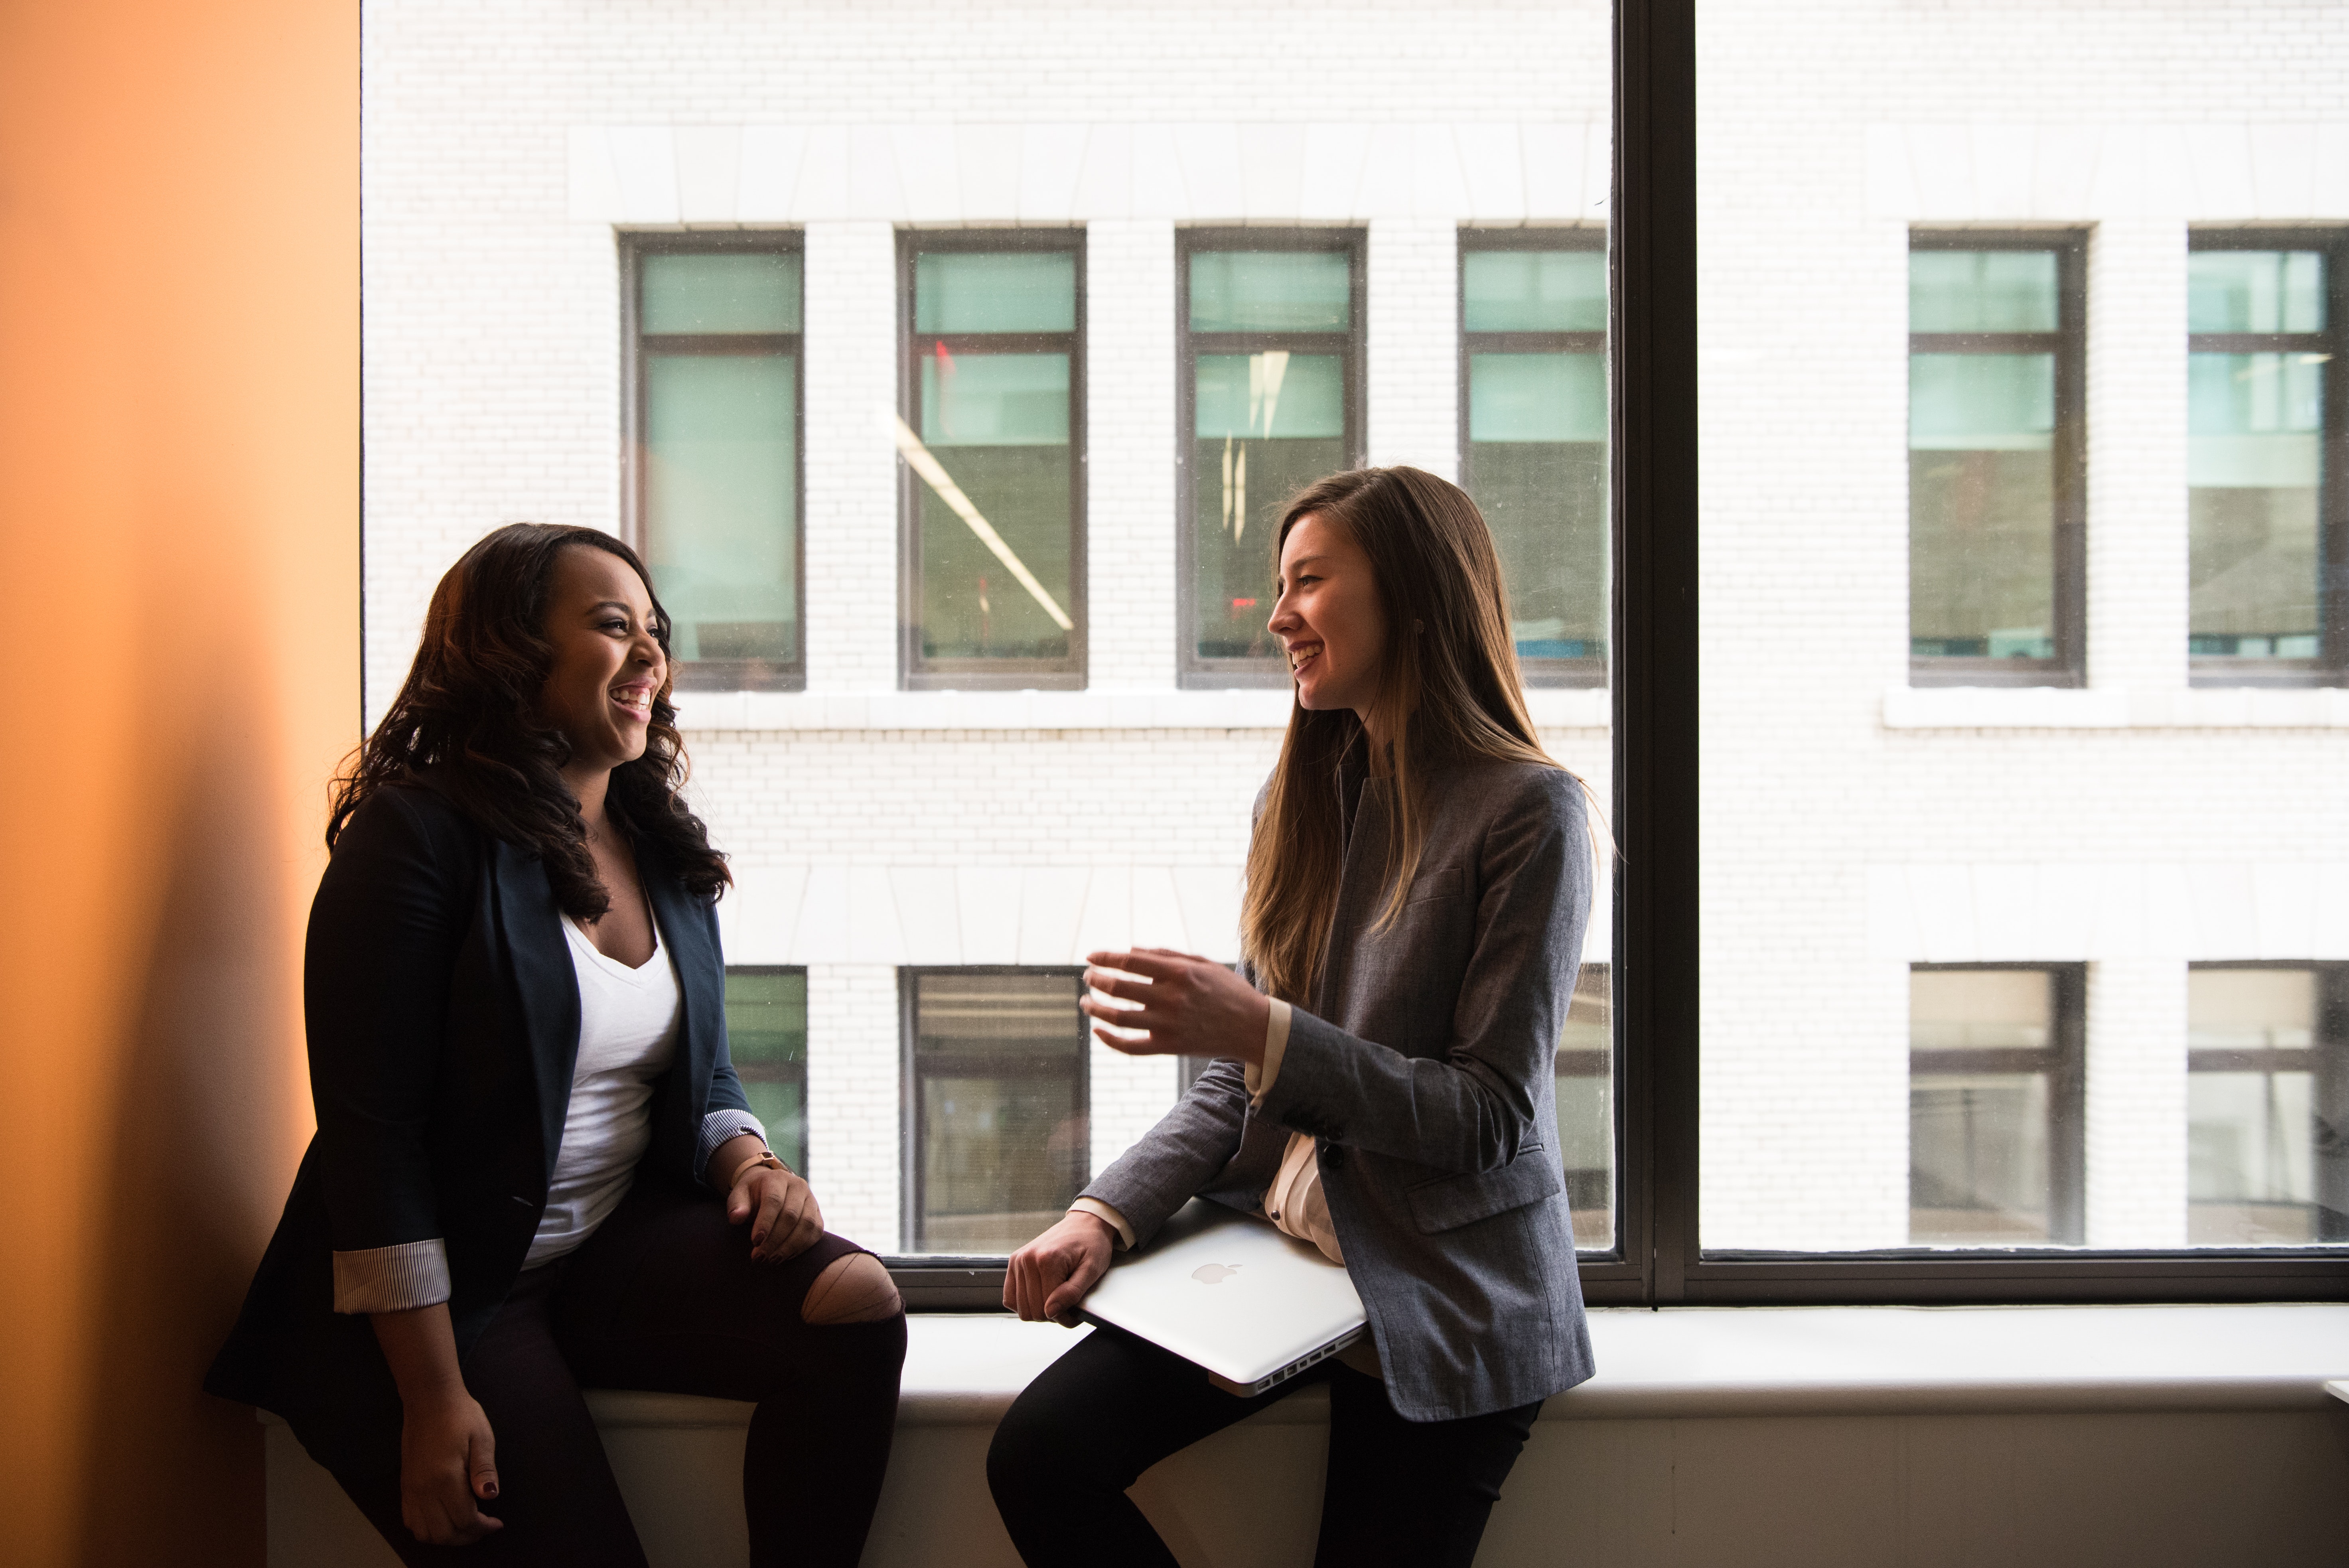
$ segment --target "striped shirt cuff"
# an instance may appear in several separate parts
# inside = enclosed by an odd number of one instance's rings
[[[708,1184],[708,1165],[717,1150],[732,1138],[747,1134],[759,1138],[763,1145],[768,1140],[764,1126],[756,1116],[745,1110],[723,1108],[707,1113],[701,1122],[695,1168],[698,1178]]]
[[[451,1294],[445,1243],[440,1237],[391,1246],[333,1253],[334,1310],[343,1315],[410,1310],[449,1301]]]

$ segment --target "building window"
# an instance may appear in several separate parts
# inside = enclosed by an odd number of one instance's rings
[[[1013,1251],[1059,1220],[1090,1175],[1086,1021],[1076,1006],[1081,990],[1081,969],[958,969],[904,971],[908,1119],[905,1234],[915,1253],[1000,1255]]]
[[[634,536],[652,570],[657,592],[672,618],[678,686],[689,689],[798,689],[804,685],[802,518],[802,261],[796,236],[632,236],[623,242],[633,361],[629,490]]]
[[[1509,592],[1513,634],[1525,680],[1535,685],[1603,685],[1606,679],[1609,513],[1606,347],[1607,269],[1603,231],[1471,230],[1461,237],[1462,480],[1491,527]]]
[[[2341,563],[2349,546],[2349,470],[2339,414],[2349,366],[2344,360],[2341,233],[2281,234],[2272,231],[2193,233],[2189,258],[2189,651],[2195,680],[2206,684],[2336,682],[2349,652],[2342,629]]]
[[[2299,1245],[2349,1241],[2349,965],[2194,965],[2189,971],[2189,1243],[2217,1246]]]
[[[1614,1247],[1615,1170],[1614,1054],[1609,966],[1585,963],[1580,968],[1556,1061],[1555,1075],[1560,1153],[1578,1251],[1603,1252]]]
[[[1083,252],[1081,230],[959,232],[906,232],[900,236],[903,406],[895,437],[903,458],[903,678],[909,688],[1076,687],[1084,685]]]
[[[1914,234],[1909,263],[1909,455],[1911,679],[1917,684],[2076,685],[2080,679],[2084,620],[2083,244],[2077,236],[1967,234]]]
[[[797,1171],[808,1171],[806,1099],[807,985],[805,969],[760,966],[729,966],[726,977],[726,1019],[730,1057],[754,1114],[764,1123],[773,1151]]]
[[[1910,1243],[1926,1246],[2078,1245],[2083,1240],[2083,1062],[2085,970],[2076,965],[2044,967],[1915,967],[1910,975]]]
[[[1182,531],[1181,682],[1194,687],[1284,685],[1288,677],[1267,625],[1274,601],[1278,522],[1286,500],[1306,483],[1361,462],[1362,253],[1360,231],[1186,230],[1178,233],[1181,343],[1181,507],[1191,521]]]

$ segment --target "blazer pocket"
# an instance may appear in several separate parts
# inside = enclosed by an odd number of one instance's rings
[[[1464,879],[1461,866],[1454,864],[1422,869],[1414,875],[1412,887],[1406,898],[1406,906],[1459,896],[1463,889]]]
[[[1405,1192],[1415,1222],[1423,1233],[1437,1233],[1454,1229],[1549,1198],[1563,1190],[1562,1174],[1541,1144],[1523,1146],[1511,1164],[1497,1171],[1464,1172],[1417,1183]]]

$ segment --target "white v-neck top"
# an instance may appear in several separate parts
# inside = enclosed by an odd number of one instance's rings
[[[632,968],[599,952],[575,922],[563,919],[580,992],[581,1029],[574,1074],[547,1203],[523,1265],[533,1268],[564,1255],[584,1243],[626,1196],[636,1165],[650,1141],[649,1107],[655,1083],[675,1057],[681,1016],[681,990],[670,954],[654,921],[655,952],[641,967]]]

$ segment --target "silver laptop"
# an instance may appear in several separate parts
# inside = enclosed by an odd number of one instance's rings
[[[1195,1198],[1166,1222],[1147,1247],[1120,1256],[1082,1304],[1085,1316],[1125,1330],[1204,1367],[1217,1387],[1242,1396],[1260,1394],[1355,1343],[1366,1331],[1366,1315],[1347,1272],[1310,1245],[1281,1234],[1268,1221]]]

